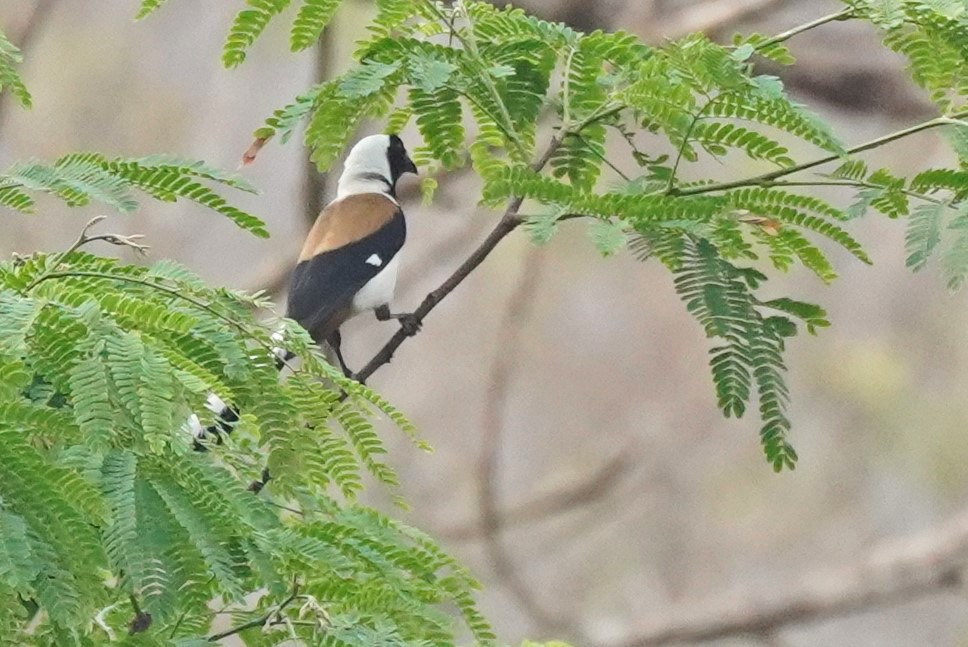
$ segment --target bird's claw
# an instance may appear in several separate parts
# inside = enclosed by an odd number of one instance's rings
[[[421,319],[412,313],[398,315],[398,318],[401,328],[407,336],[414,336],[421,330],[422,324]]]

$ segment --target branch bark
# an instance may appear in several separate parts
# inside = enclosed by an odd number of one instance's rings
[[[428,294],[413,313],[417,323],[422,323],[429,313],[473,272],[503,239],[520,225],[523,221],[518,214],[524,199],[516,198],[510,201],[503,215],[496,226],[485,239],[455,271],[437,288]],[[374,356],[354,377],[362,383],[384,365],[389,363],[397,349],[407,340],[409,336],[401,327]],[[535,171],[541,171],[561,144],[559,136],[553,135],[545,151],[530,167]]]
[[[776,179],[843,159],[843,155],[832,154],[811,161],[748,178],[716,184],[711,184],[681,189],[674,188],[666,193],[675,196],[686,196],[703,194],[751,186],[770,186]],[[845,150],[846,155],[852,155],[874,149],[926,130],[948,125],[966,125],[962,120],[968,118],[968,111],[963,111],[950,116],[938,117],[877,138]]]
[[[207,638],[207,642],[217,642],[222,639],[252,628],[263,626],[277,616],[290,604],[297,598],[299,589],[298,582],[294,580],[292,591],[290,595],[268,613],[258,618],[222,632],[211,635]]]
[[[696,612],[684,613],[670,621],[660,621],[644,627],[631,637],[605,647],[652,647],[674,643],[702,642],[746,635],[753,636],[768,635],[782,628],[839,618],[867,610],[900,603],[943,591],[959,589],[964,586],[964,570],[968,556],[968,509],[932,529],[903,540],[885,542],[873,550],[868,558],[858,565],[839,569],[825,569],[803,579],[801,585],[785,593],[770,592],[760,598],[702,607]]]

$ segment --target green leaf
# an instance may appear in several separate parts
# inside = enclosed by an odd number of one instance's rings
[[[523,225],[533,244],[538,245],[544,245],[548,243],[558,230],[559,220],[562,214],[560,211],[552,211],[545,214],[530,216],[526,218]]]
[[[418,150],[415,158],[423,162],[424,153],[432,159],[439,160],[444,169],[454,169],[460,167],[463,163],[464,138],[465,134],[461,119],[462,111],[458,93],[451,88],[443,86],[430,93],[417,87],[411,88],[409,93],[410,103],[415,115],[418,128],[425,142],[425,148]]]
[[[204,180],[251,193],[256,191],[247,181],[232,173],[227,173],[201,162],[169,156],[153,156],[137,159],[117,158],[109,161],[98,153],[74,153],[61,157],[52,165],[34,161],[16,164],[0,175],[0,205],[27,212],[32,211],[35,203],[29,192],[53,194],[70,206],[82,206],[97,202],[127,213],[139,207],[132,190],[139,189],[160,200],[172,202],[179,197],[184,197],[228,217],[241,227],[261,237],[268,237],[268,232],[260,219],[230,204],[216,192],[197,180]]]
[[[830,128],[818,116],[784,96],[778,97],[774,96],[773,84],[769,84],[766,91],[761,88],[757,93],[748,94],[739,92],[725,95],[712,102],[706,112],[709,116],[748,120],[788,132],[833,153],[844,155],[846,149]]]
[[[759,402],[759,411],[762,422],[761,439],[767,459],[776,470],[795,468],[797,453],[785,438],[791,426],[786,414],[788,393],[784,378],[785,370],[782,355],[785,345],[784,338],[796,331],[791,322],[781,317],[764,317],[757,308],[761,304],[751,293],[765,277],[755,270],[737,267],[721,258],[716,248],[706,240],[671,231],[648,234],[650,256],[668,249],[679,256],[680,264],[674,267],[676,289],[689,311],[700,323],[708,336],[720,339],[723,343],[712,348],[710,363],[720,406],[726,416],[742,417],[755,389]],[[804,307],[780,301],[773,306],[806,311]]]
[[[488,68],[486,72],[495,78],[503,78],[515,75],[515,69],[509,65],[497,65]]]
[[[337,10],[342,3],[342,0],[304,0],[302,4],[292,26],[290,41],[290,50],[296,52],[306,49],[315,43],[325,28],[331,21]]]
[[[828,219],[848,220],[847,214],[817,198],[790,193],[776,189],[748,188],[728,192],[727,197],[736,208],[776,221],[781,225],[793,225],[819,234],[838,244],[862,261],[870,265],[871,261],[861,245],[843,228]],[[789,263],[783,259],[795,255],[824,281],[831,281],[837,275],[821,251],[795,231],[782,227],[778,235],[762,239],[771,246],[775,255],[773,259],[776,267],[783,268]]]
[[[770,38],[761,34],[754,34],[745,35],[735,35],[733,39],[733,44],[738,48],[745,46],[749,46],[753,48],[753,52],[776,63],[783,65],[791,65],[795,63],[795,59],[786,47],[784,43],[769,43]]]
[[[910,209],[908,195],[904,191],[904,180],[895,176],[885,169],[879,169],[869,176],[868,182],[882,187],[878,195],[871,200],[871,206],[892,218],[896,218],[909,215]]]
[[[340,93],[346,98],[353,99],[367,97],[381,91],[385,84],[384,80],[395,73],[400,67],[399,63],[382,64],[378,62],[370,61],[343,76],[339,86]]]
[[[962,169],[968,167],[968,125],[954,124],[947,125],[940,129],[943,136],[949,143],[957,155],[961,163]]]
[[[792,315],[802,320],[807,325],[807,329],[810,334],[816,334],[816,328],[830,327],[830,322],[826,319],[827,315],[826,311],[817,305],[788,298],[779,298],[762,303],[763,306]]]
[[[424,205],[428,205],[432,203],[436,191],[438,187],[438,181],[433,177],[427,176],[420,179],[420,187],[422,202]]]
[[[269,234],[264,222],[260,219],[230,204],[214,191],[194,178],[211,179],[230,186],[243,186],[229,176],[220,176],[213,173],[208,167],[189,164],[172,164],[168,158],[149,158],[131,159],[120,158],[104,163],[105,169],[115,177],[129,185],[140,189],[159,199],[173,201],[180,197],[188,199],[227,217],[240,227],[260,237],[266,238]]]
[[[424,92],[431,93],[447,84],[457,67],[448,61],[439,59],[428,53],[419,52],[410,60],[409,72],[412,83]]]
[[[925,203],[914,210],[909,219],[905,241],[905,249],[907,253],[906,265],[915,272],[924,268],[933,253],[941,242],[941,234],[943,219],[948,206],[944,204]]]
[[[596,248],[603,257],[608,257],[613,255],[626,246],[627,241],[626,230],[626,225],[620,221],[601,219],[594,219],[589,225],[589,234]]]
[[[15,66],[22,62],[22,57],[19,49],[8,40],[1,30],[0,33],[0,94],[6,89],[23,108],[30,108],[32,104],[32,98]]]
[[[270,20],[290,5],[292,0],[245,0],[250,8],[239,12],[236,16],[223,46],[222,61],[226,68],[236,67],[244,61],[248,49],[256,39],[264,30]]]
[[[791,166],[795,163],[789,155],[789,150],[777,142],[755,131],[729,123],[703,121],[696,123],[692,131],[690,138],[706,148],[712,155],[721,156],[725,154],[725,147],[737,148],[743,150],[751,159],[760,159],[769,161],[781,167]]]
[[[949,290],[953,292],[960,290],[968,279],[968,205],[961,205],[957,214],[948,225],[948,229],[953,232],[953,238],[942,254],[941,261],[942,274]]]
[[[733,59],[739,62],[744,62],[750,58],[756,50],[752,44],[746,43],[738,46],[732,51],[731,56]]]
[[[139,20],[143,19],[161,7],[168,0],[142,0],[139,10],[134,19]]]
[[[22,596],[28,597],[32,588],[32,582],[40,575],[41,565],[32,549],[28,533],[29,529],[23,518],[15,514],[0,510],[0,581]]]

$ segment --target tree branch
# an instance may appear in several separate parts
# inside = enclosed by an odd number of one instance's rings
[[[777,187],[804,187],[827,186],[838,186],[859,188],[880,189],[885,189],[880,185],[860,180],[838,179],[829,179],[827,180],[789,181],[781,181],[771,182],[770,186]],[[938,199],[920,192],[908,189],[896,189],[901,193],[910,197],[938,205],[946,204],[944,200]]]
[[[517,215],[524,198],[514,198],[509,203],[503,215],[496,226],[485,239],[455,271],[437,288],[428,294],[413,313],[417,322],[421,323],[432,310],[473,272],[503,239],[524,221]],[[364,382],[381,367],[390,362],[395,352],[409,336],[400,328],[374,356],[354,377],[360,382]],[[544,167],[561,144],[560,136],[554,135],[546,150],[531,166],[532,170],[539,171]]]
[[[461,92],[462,96],[472,102],[480,109],[494,118],[495,122],[518,152],[523,151],[524,147],[514,127],[514,121],[491,76],[487,71],[488,66],[481,56],[477,46],[473,22],[470,14],[459,0],[455,0],[450,9],[450,18],[445,14],[443,10],[436,2],[429,1],[424,5],[445,25],[449,25],[451,39],[456,38],[463,46],[465,51],[474,61],[481,72],[480,79],[490,95],[492,100],[499,110],[501,114],[494,115],[467,93]],[[467,22],[468,28],[466,34],[455,28],[454,24],[456,20],[458,9]]]
[[[692,115],[692,119],[683,137],[683,140],[678,148],[674,163],[667,183],[666,192],[674,192],[676,187],[676,183],[678,171],[685,154],[686,149],[689,145],[691,136],[700,120],[704,117],[705,113],[724,95],[720,95],[708,100],[699,111]]]
[[[830,14],[790,29],[779,34],[759,44],[756,49],[761,50],[771,46],[785,41],[799,34],[829,23],[848,20],[854,17],[854,8],[846,8],[838,12]]]
[[[760,598],[707,606],[696,612],[686,612],[677,619],[660,621],[642,629],[633,637],[612,644],[608,647],[652,647],[674,643],[702,642],[746,635],[768,635],[782,628],[838,618],[875,608],[901,603],[930,594],[963,587],[965,562],[968,558],[968,509],[930,530],[903,540],[885,542],[871,551],[870,556],[859,565],[835,570],[826,569],[802,579],[802,585],[784,594],[771,591]]]
[[[689,196],[721,191],[750,186],[770,186],[776,179],[842,159],[842,155],[833,154],[808,162],[780,169],[749,178],[716,184],[697,186],[684,189],[673,189],[667,194],[677,196]],[[875,139],[848,149],[845,154],[851,155],[877,148],[884,145],[923,131],[941,126],[956,124],[962,124],[959,120],[968,118],[968,110],[948,117],[938,117]]]
[[[268,613],[258,618],[228,630],[212,635],[207,638],[207,642],[216,642],[222,639],[242,632],[248,629],[263,626],[279,614],[298,597],[299,584],[294,577],[292,592],[284,601],[275,607]]]
[[[237,330],[267,351],[270,356],[274,356],[276,349],[270,344],[263,341],[247,327],[242,323],[188,294],[182,289],[168,287],[149,280],[141,279],[133,276],[117,275],[102,272],[74,270],[48,272],[32,282],[24,291],[28,291],[49,280],[76,277],[89,277],[141,285],[160,291],[185,301],[219,319]],[[282,358],[278,358],[279,362],[295,373],[299,373],[303,370]]]
[[[590,504],[607,496],[625,476],[633,464],[631,452],[627,449],[622,451],[599,468],[590,476],[575,483],[562,486],[505,510],[499,510],[498,520],[502,531],[522,525],[536,523],[554,516],[572,511],[581,506]],[[456,541],[468,541],[480,537],[480,522],[466,522],[436,532],[438,536]]]

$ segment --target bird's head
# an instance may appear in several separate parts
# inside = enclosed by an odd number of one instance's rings
[[[344,169],[338,184],[338,197],[361,193],[375,192],[384,193],[394,196],[397,179],[406,172],[417,174],[417,168],[410,158],[400,136],[380,134],[365,137],[357,142],[350,151],[344,164]]]

